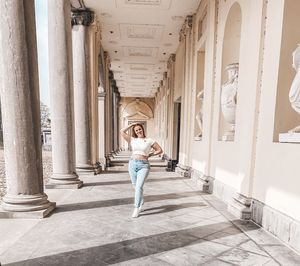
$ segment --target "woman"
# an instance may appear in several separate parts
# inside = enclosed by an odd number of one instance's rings
[[[160,146],[154,140],[150,138],[146,138],[143,126],[138,123],[134,123],[125,128],[121,129],[120,132],[122,136],[127,142],[131,144],[132,152],[132,156],[129,162],[128,168],[131,181],[135,189],[135,198],[134,205],[135,207],[132,216],[133,218],[137,218],[141,209],[143,202],[143,186],[146,179],[149,173],[150,165],[148,159],[149,157],[161,154],[163,152]],[[126,132],[132,127],[132,137]]]

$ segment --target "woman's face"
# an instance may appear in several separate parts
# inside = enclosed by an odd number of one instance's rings
[[[134,127],[134,131],[139,138],[144,137],[144,133],[142,127],[138,125]]]

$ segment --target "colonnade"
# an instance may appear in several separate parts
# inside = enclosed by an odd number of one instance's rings
[[[109,64],[104,55],[100,40],[100,31],[93,12],[89,10],[71,10],[70,2],[62,0],[50,0],[48,4],[49,56],[49,80],[51,109],[52,149],[53,173],[45,188],[67,188],[76,189],[81,187],[83,183],[80,179],[80,175],[99,173],[100,169],[106,166],[106,157],[108,153],[105,147],[106,142],[110,143],[109,138],[104,135],[105,122],[110,121],[106,116],[106,106],[112,106],[111,111],[117,115],[117,111],[113,107],[112,102],[118,103],[116,99],[109,99],[105,96],[113,90],[112,97],[116,97],[117,89],[111,89],[107,68]],[[44,187],[42,165],[42,151],[40,131],[40,105],[37,54],[35,14],[34,0],[0,1],[1,12],[0,25],[1,103],[3,122],[5,163],[6,171],[7,192],[3,199],[0,212],[0,217],[44,217],[55,208],[55,203],[50,202],[44,192]],[[114,145],[110,144],[110,152],[117,148],[117,141]],[[111,130],[115,126],[111,123]]]

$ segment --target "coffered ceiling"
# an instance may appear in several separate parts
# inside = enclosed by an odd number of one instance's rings
[[[194,14],[201,0],[83,0],[77,1],[77,6],[81,3],[95,12],[101,26],[102,44],[105,51],[108,51],[111,59],[111,69],[114,73],[115,78],[122,97],[153,97],[167,67],[167,61],[171,53],[175,53],[179,43],[179,32],[186,16]]]

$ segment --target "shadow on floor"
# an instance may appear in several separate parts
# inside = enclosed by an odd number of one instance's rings
[[[48,216],[50,216],[56,213],[64,212],[81,210],[85,209],[89,209],[107,207],[117,206],[122,205],[133,204],[134,199],[133,198],[121,198],[109,200],[99,201],[83,202],[71,204],[67,204],[57,205],[57,207],[53,213]],[[205,194],[201,191],[187,191],[189,192],[175,193],[164,194],[152,195],[144,196],[145,202],[149,202],[162,200],[173,199],[179,199],[181,198],[197,196]]]
[[[92,182],[84,183],[83,185],[84,187],[97,186],[117,185],[122,184],[131,184],[131,181],[129,180],[123,180],[121,181],[115,181],[97,182]],[[146,182],[156,182],[169,181],[182,180],[189,179],[191,178],[179,177],[170,177],[166,178],[154,178],[156,179],[151,178],[146,180]],[[116,172],[119,173],[121,172]]]
[[[40,257],[18,262],[7,264],[6,265],[14,266],[55,265],[108,265],[123,262],[148,256],[171,250],[196,244],[208,241],[202,238],[209,236],[210,241],[223,238],[225,236],[217,233],[229,227],[236,229],[229,231],[232,233],[225,235],[227,236],[239,235],[242,232],[230,222],[222,222],[219,223],[174,231],[122,241],[83,249],[70,251],[47,256]],[[248,231],[258,229],[258,227],[249,221]]]
[[[175,211],[180,209],[198,207],[203,207],[208,206],[205,204],[200,202],[196,202],[194,203],[184,203],[175,205],[175,204],[164,205],[157,207],[149,208],[145,208],[140,214],[140,216],[145,216],[159,214]]]

